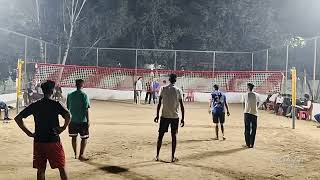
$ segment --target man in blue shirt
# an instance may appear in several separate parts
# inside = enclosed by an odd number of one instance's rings
[[[223,125],[225,121],[225,109],[226,107],[228,117],[230,115],[228,105],[226,100],[226,96],[220,90],[219,92],[219,87],[218,85],[214,85],[214,90],[211,94],[211,97],[209,107],[209,113],[212,113],[213,123],[215,124],[215,128],[216,138],[214,138],[214,140],[218,140],[219,139],[218,135],[219,129],[219,122],[221,126],[222,136],[224,141],[226,139],[224,135],[224,127]]]
[[[156,102],[160,88],[160,83],[155,79],[152,83],[152,88],[151,86],[152,90],[152,93],[153,103],[156,104]]]

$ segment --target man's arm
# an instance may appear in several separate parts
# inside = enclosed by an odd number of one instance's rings
[[[22,131],[30,137],[34,137],[34,133],[31,132],[25,125],[23,121],[23,119],[22,115],[18,114],[14,119],[15,119],[15,121]]]
[[[313,103],[309,100],[307,103],[307,106],[302,106],[303,108],[309,110],[311,108],[312,104]]]
[[[209,103],[209,108],[208,111],[210,115],[211,112],[212,102],[213,102],[212,98],[210,98]]]
[[[60,126],[59,133],[60,134],[65,130],[66,130],[71,121],[71,115],[67,108],[62,104],[63,103],[57,102],[59,103],[58,105],[58,109],[59,113],[63,118],[65,121],[64,120],[64,124],[61,128]]]
[[[230,116],[230,114],[228,104],[225,98],[225,106],[227,111],[227,115]]]
[[[66,130],[71,121],[71,114],[67,111],[66,113],[62,115],[63,119],[65,120],[64,124],[61,128],[59,134],[63,132],[65,130]]]
[[[85,113],[87,120],[88,125],[90,125],[89,116],[89,108],[87,108]]]
[[[162,102],[162,98],[160,95],[159,100],[159,102],[157,106],[156,116],[154,120],[154,122],[158,123],[160,110],[161,108]]]
[[[183,101],[181,98],[179,101],[182,115],[181,123],[181,127],[184,127],[184,122],[185,110],[184,106]]]

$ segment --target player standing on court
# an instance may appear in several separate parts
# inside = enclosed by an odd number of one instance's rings
[[[136,83],[135,88],[137,94],[136,95],[137,100],[137,104],[141,104],[141,98],[143,89],[142,78],[143,77],[139,77]]]
[[[228,105],[227,103],[225,94],[220,91],[219,92],[219,87],[218,85],[214,85],[214,90],[211,94],[211,97],[209,105],[209,113],[213,113],[212,114],[213,123],[215,124],[215,132],[216,136],[214,139],[214,140],[218,140],[219,138],[219,123],[220,123],[222,135],[223,140],[225,140],[224,131],[225,113],[225,107],[227,111],[227,115],[230,116]]]
[[[42,99],[32,104],[27,107],[14,118],[19,127],[30,137],[34,138],[34,143],[33,166],[34,168],[38,169],[37,174],[37,180],[44,180],[45,178],[46,165],[48,160],[50,165],[52,169],[58,168],[60,173],[61,180],[68,180],[67,175],[65,169],[65,156],[62,144],[61,144],[59,136],[68,126],[70,122],[70,115],[69,111],[58,102],[51,99],[53,94],[54,94],[55,82],[51,81],[45,81],[41,86],[44,96]],[[23,119],[24,119],[31,115],[35,116],[34,117],[35,125],[35,131],[33,134],[24,124]],[[59,114],[65,119],[64,125],[60,128],[59,121]]]
[[[181,90],[175,86],[176,78],[178,77],[174,74],[171,74],[169,79],[170,83],[168,86],[163,87],[160,94],[159,101],[157,108],[157,114],[155,120],[154,118],[154,122],[158,123],[159,119],[159,114],[161,107],[162,103],[163,105],[162,112],[160,120],[159,130],[159,134],[157,144],[157,154],[155,160],[159,162],[159,155],[162,143],[163,137],[166,132],[168,132],[169,124],[171,129],[172,145],[172,153],[171,162],[174,162],[178,160],[175,156],[176,144],[176,134],[178,133],[179,119],[179,104],[180,106],[182,115],[181,118],[181,127],[185,126],[184,125],[184,107],[183,103]]]
[[[75,158],[77,158],[77,137],[79,133],[80,135],[81,140],[80,153],[78,159],[81,161],[85,161],[89,159],[85,158],[84,153],[87,144],[87,140],[89,137],[89,127],[90,123],[89,118],[89,113],[90,103],[87,95],[82,91],[84,84],[84,80],[80,79],[76,79],[76,86],[77,90],[69,94],[67,98],[67,106],[70,111],[72,116],[70,125],[69,126],[69,136],[72,137],[72,145],[74,152]]]
[[[257,123],[258,107],[260,107],[261,103],[260,102],[259,96],[257,93],[253,92],[254,85],[251,83],[249,83],[247,84],[248,92],[244,94],[243,98],[244,108],[244,112],[245,132],[245,139],[246,145],[248,148],[252,148],[254,147],[256,132],[257,127]],[[258,104],[259,102],[259,106]]]

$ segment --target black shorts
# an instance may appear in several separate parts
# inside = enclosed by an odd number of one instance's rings
[[[79,133],[80,134],[80,138],[82,139],[86,139],[89,138],[89,127],[87,122],[80,123],[76,123],[72,122],[69,125],[68,129],[69,131],[69,136],[72,137],[77,137]]]
[[[159,133],[164,133],[168,132],[169,126],[170,124],[171,132],[172,133],[176,133],[178,132],[179,122],[179,118],[164,118],[162,117],[160,118]]]
[[[221,113],[218,114],[212,113],[213,123],[218,124],[218,123],[223,124],[225,121],[225,112]]]

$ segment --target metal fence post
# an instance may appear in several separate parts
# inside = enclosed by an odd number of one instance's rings
[[[252,51],[251,56],[251,67],[252,65],[251,70],[254,71],[254,53]]]
[[[61,46],[59,46],[59,52],[58,57],[59,55],[58,60],[58,64],[62,63],[61,62]]]
[[[267,49],[266,52],[266,71],[268,71],[269,59],[269,49]]]
[[[135,53],[135,76],[137,74],[138,62],[138,51],[136,48]]]
[[[216,53],[214,50],[213,55],[213,68],[212,70],[213,74],[213,78],[214,77],[215,67],[216,57]]]
[[[47,63],[47,43],[45,41],[44,45],[45,43],[44,56],[44,63]]]
[[[285,79],[284,86],[285,90],[284,88],[285,92],[284,90],[285,94],[287,92],[287,88],[288,76],[288,70],[289,56],[289,47],[287,44],[286,49],[286,57],[285,72]]]
[[[96,65],[98,68],[99,64],[99,48],[97,48],[96,51]]]
[[[174,71],[178,70],[177,69],[176,67],[177,65],[177,51],[174,51]]]

